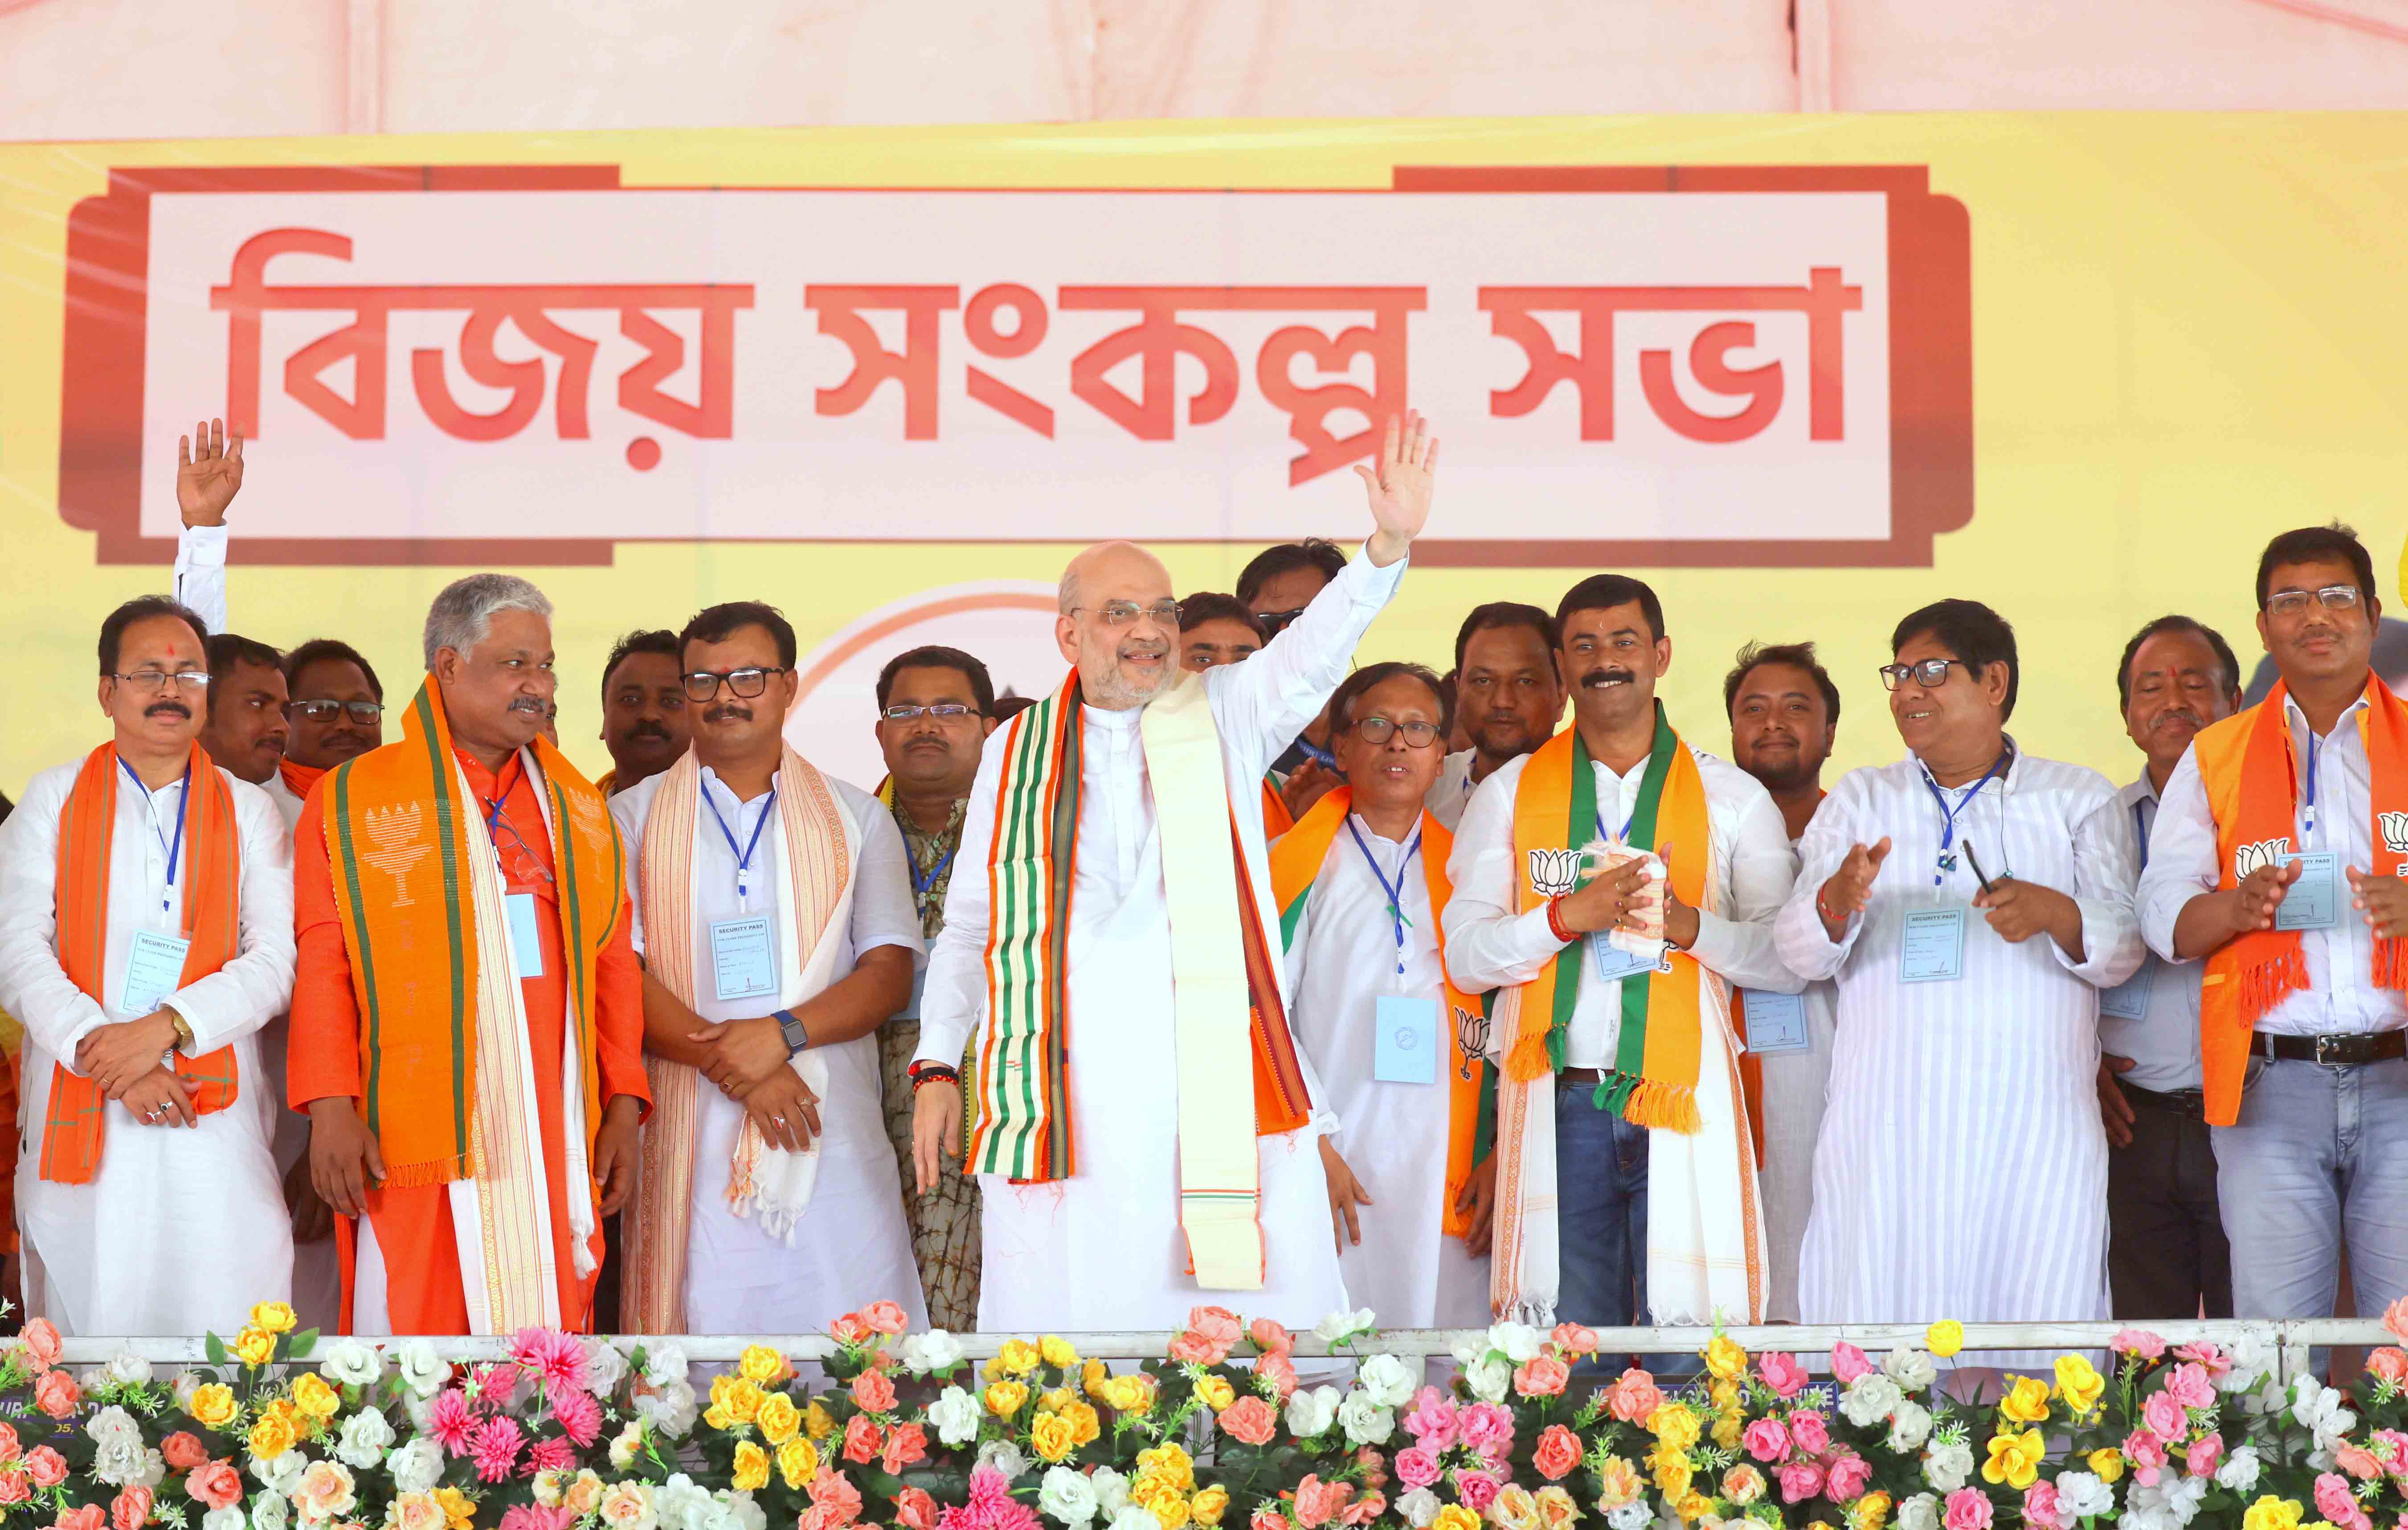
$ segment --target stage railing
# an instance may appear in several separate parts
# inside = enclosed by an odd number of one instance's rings
[[[2307,1369],[2312,1350],[2331,1346],[2374,1346],[2398,1341],[2378,1321],[2366,1319],[2285,1320],[2199,1320],[2143,1323],[1967,1323],[1961,1365],[1982,1365],[1981,1351],[2073,1351],[2104,1349],[2112,1336],[2128,1327],[2143,1327],[2173,1344],[2205,1340],[2230,1346],[2243,1341],[2262,1341],[2277,1355],[2285,1381]],[[1927,1341],[1925,1325],[1899,1323],[1732,1327],[1723,1330],[1752,1352],[1776,1351],[1813,1356],[1845,1339],[1877,1357],[1899,1346],[1920,1347]],[[205,1340],[199,1337],[81,1337],[65,1339],[64,1362],[76,1366],[102,1363],[128,1350],[159,1365],[205,1364]],[[733,1362],[749,1345],[768,1343],[793,1358],[821,1358],[837,1352],[836,1343],[825,1335],[679,1336],[676,1340],[691,1363]],[[1701,1350],[1713,1330],[1682,1327],[1597,1329],[1602,1353],[1693,1354]],[[1175,1334],[1159,1332],[1064,1333],[1082,1355],[1123,1361],[1164,1356]],[[1356,1339],[1343,1352],[1446,1356],[1472,1330],[1396,1330]],[[509,1337],[444,1337],[431,1339],[439,1355],[452,1360],[494,1359],[507,1352]],[[974,1360],[991,1357],[1010,1335],[960,1335],[965,1352]],[[1327,1356],[1332,1347],[1310,1333],[1300,1333],[1295,1351],[1298,1357]],[[641,1340],[627,1336],[617,1341],[625,1349]]]

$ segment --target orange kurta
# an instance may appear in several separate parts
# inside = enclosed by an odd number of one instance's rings
[[[549,1181],[551,1217],[564,1325],[578,1332],[592,1330],[594,1279],[576,1276],[568,1212],[562,1064],[566,1029],[565,964],[552,846],[537,794],[518,765],[509,765],[501,830],[495,833],[508,893],[533,893],[538,900],[544,976],[521,979]],[[341,932],[322,819],[322,795],[312,794],[295,830],[295,914],[298,957],[288,1062],[288,1094],[295,1108],[336,1095],[360,1099],[365,1049],[350,960]],[[381,1250],[408,1251],[387,1263],[388,1312],[396,1334],[466,1334],[468,1321],[446,1186],[371,1189],[365,1199]],[[622,1094],[650,1099],[641,1059],[642,975],[629,937],[630,917],[624,905],[613,936],[600,955],[595,984],[596,1056],[604,1100]],[[337,1220],[344,1277],[343,1329],[351,1329],[354,1233],[348,1221]],[[455,751],[471,790],[488,808],[498,787],[494,773]],[[598,1230],[589,1245],[597,1264],[603,1250]]]

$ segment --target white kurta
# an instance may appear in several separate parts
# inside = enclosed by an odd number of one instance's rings
[[[829,1086],[818,1108],[822,1132],[814,1189],[789,1244],[728,1208],[730,1159],[746,1113],[705,1079],[697,1084],[692,1215],[688,1241],[686,1332],[819,1333],[838,1316],[882,1299],[899,1303],[916,1328],[926,1324],[896,1155],[883,1125],[877,1034],[821,1049]],[[744,805],[707,765],[702,770],[693,852],[693,952],[708,964],[713,922],[766,914],[780,936],[777,996],[720,1001],[709,969],[694,984],[697,1013],[709,1022],[753,1018],[804,1002],[803,965],[787,904],[793,895],[781,817],[766,795]],[[887,810],[866,793],[829,777],[827,784],[862,845],[849,923],[823,937],[838,941],[829,984],[851,975],[861,954],[884,945],[907,949],[919,965],[924,949],[902,838]],[[627,848],[629,898],[639,906],[644,822],[665,775],[655,775],[611,798],[609,806]],[[739,897],[737,859],[710,811],[714,804],[741,846],[768,813]],[[642,951],[640,914],[632,934]]]
[[[165,999],[189,1023],[199,1053],[231,1044],[236,1064],[237,1102],[190,1127],[145,1125],[121,1105],[108,1106],[100,1168],[93,1183],[68,1186],[41,1180],[38,1160],[53,1068],[96,1026],[142,1017],[118,1009],[136,930],[179,933],[186,880],[181,861],[172,888],[165,875],[182,782],[147,793],[122,777],[111,844],[103,1004],[95,1004],[66,975],[57,960],[54,884],[60,817],[80,766],[80,761],[38,775],[0,833],[0,1005],[25,1025],[16,1204],[26,1254],[28,1308],[71,1335],[166,1336],[235,1331],[253,1302],[288,1298],[293,1261],[290,1226],[270,1150],[258,1030],[289,1006],[295,965],[289,838],[265,794],[229,775],[241,862],[237,954],[222,968]]]
[[[258,1039],[266,1087],[259,1094],[280,1180],[289,1177],[307,1155],[309,1137],[308,1117],[288,1107],[285,1084],[290,1016],[280,1013],[261,1029]],[[339,1322],[340,1279],[337,1241],[332,1233],[313,1242],[294,1242],[292,1303],[301,1326],[334,1333]],[[275,807],[290,841],[305,804],[278,772],[260,788]]]
[[[1800,1260],[1800,1304],[1804,1322],[2095,1321],[2107,1317],[2105,1144],[2096,1093],[2098,991],[2129,977],[2143,954],[2130,895],[2137,871],[2130,835],[2119,831],[2113,785],[2093,770],[2018,753],[2004,778],[1983,785],[1956,818],[1956,869],[1939,869],[1943,817],[1917,760],[1850,772],[1823,803],[1806,832],[1798,890],[1775,924],[1783,959],[1808,979],[1837,978],[1837,1039],[1827,1110],[1815,1153],[1813,1212]],[[2013,876],[2073,895],[2082,908],[2085,960],[2074,963],[2044,934],[2010,945],[1970,903],[1980,888],[1964,847],[1969,841],[1992,878]],[[1911,908],[1965,908],[1960,979],[1913,983],[1899,980],[1905,916]],[[1834,945],[1814,908],[1815,894],[1856,843],[1869,844],[1892,839],[1867,908]]]
[[[1768,1321],[1799,1322],[1798,1281],[1800,1252],[1813,1204],[1813,1168],[1814,1149],[1825,1112],[1834,1051],[1837,998],[1833,982],[1809,983],[1803,994],[1808,1046],[1805,1051],[1760,1054],[1764,1151],[1759,1168],[1759,1188],[1764,1209],[1769,1275]]]
[[[1193,1306],[1216,1302],[1307,1328],[1344,1302],[1316,1136],[1328,1125],[1324,1092],[1305,1064],[1317,1120],[1304,1130],[1259,1139],[1259,1217],[1267,1247],[1265,1285],[1258,1292],[1204,1292],[1190,1274],[1179,1211],[1170,942],[1158,819],[1139,736],[1140,710],[1083,712],[1081,797],[1067,957],[1068,1088],[1076,1173],[1055,1183],[1015,1186],[1000,1176],[982,1175],[983,1262],[979,1326],[984,1331],[1122,1330],[1182,1327]],[[1345,675],[1355,645],[1402,578],[1404,560],[1381,569],[1360,556],[1254,659],[1204,672],[1253,894],[1268,940],[1279,927],[1268,883],[1259,783],[1271,762],[1319,711]],[[923,1000],[921,1060],[956,1063],[986,1012],[983,953],[990,924],[988,879],[1005,729],[992,736],[969,801],[957,865],[982,873],[953,877]],[[1192,1102],[1199,1108],[1250,1110],[1246,1099]]]
[[[1452,1059],[1452,1036],[1436,921],[1431,915],[1421,850],[1381,837],[1356,817],[1350,821],[1382,870],[1376,875],[1352,836],[1341,829],[1333,841],[1287,948],[1286,965],[1295,1040],[1311,1059],[1340,1124],[1336,1145],[1373,1202],[1357,1209],[1362,1242],[1342,1246],[1339,1259],[1352,1305],[1373,1308],[1383,1328],[1452,1328],[1488,1324],[1490,1262],[1443,1232],[1451,1117],[1448,1075],[1426,1084],[1378,1080],[1374,1076],[1375,1017],[1380,994],[1406,994],[1436,1005],[1442,1065]],[[1401,881],[1404,945],[1401,953],[1380,875]]]
[[[1425,808],[1450,832],[1455,830],[1478,784],[1471,778],[1471,768],[1477,759],[1477,750],[1469,749],[1448,755],[1443,763],[1438,778],[1426,795]]]

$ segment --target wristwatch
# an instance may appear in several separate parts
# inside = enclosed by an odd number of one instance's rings
[[[797,1054],[810,1046],[810,1038],[802,1020],[790,1009],[781,1009],[773,1015],[779,1024],[790,1056]]]
[[[168,1008],[176,1038],[176,1048],[191,1054],[195,1039],[188,1022],[179,1010]]]

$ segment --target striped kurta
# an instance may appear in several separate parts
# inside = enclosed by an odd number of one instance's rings
[[[1800,1312],[1805,1323],[2094,1320],[2106,1318],[2106,1151],[2096,1093],[2098,992],[2128,978],[2143,957],[2130,894],[2138,874],[2129,833],[2119,832],[2113,785],[2090,769],[2019,755],[2002,779],[1984,784],[1956,818],[1956,868],[1942,869],[1942,814],[1916,760],[1851,772],[1821,806],[1801,842],[1803,871],[1775,926],[1782,959],[1807,979],[1836,978],[1837,1033],[1828,1105],[1815,1151],[1813,1210],[1800,1259]],[[1965,844],[1994,879],[2011,875],[2071,894],[2083,909],[2085,961],[2072,962],[2044,935],[2010,945],[1969,905],[1980,890]],[[1904,918],[1911,908],[1967,908],[1961,977],[1953,981],[1901,982]],[[1854,845],[1892,839],[1867,909],[1836,946],[1827,938],[1813,899]],[[2047,1363],[1985,1354],[1986,1364]]]

